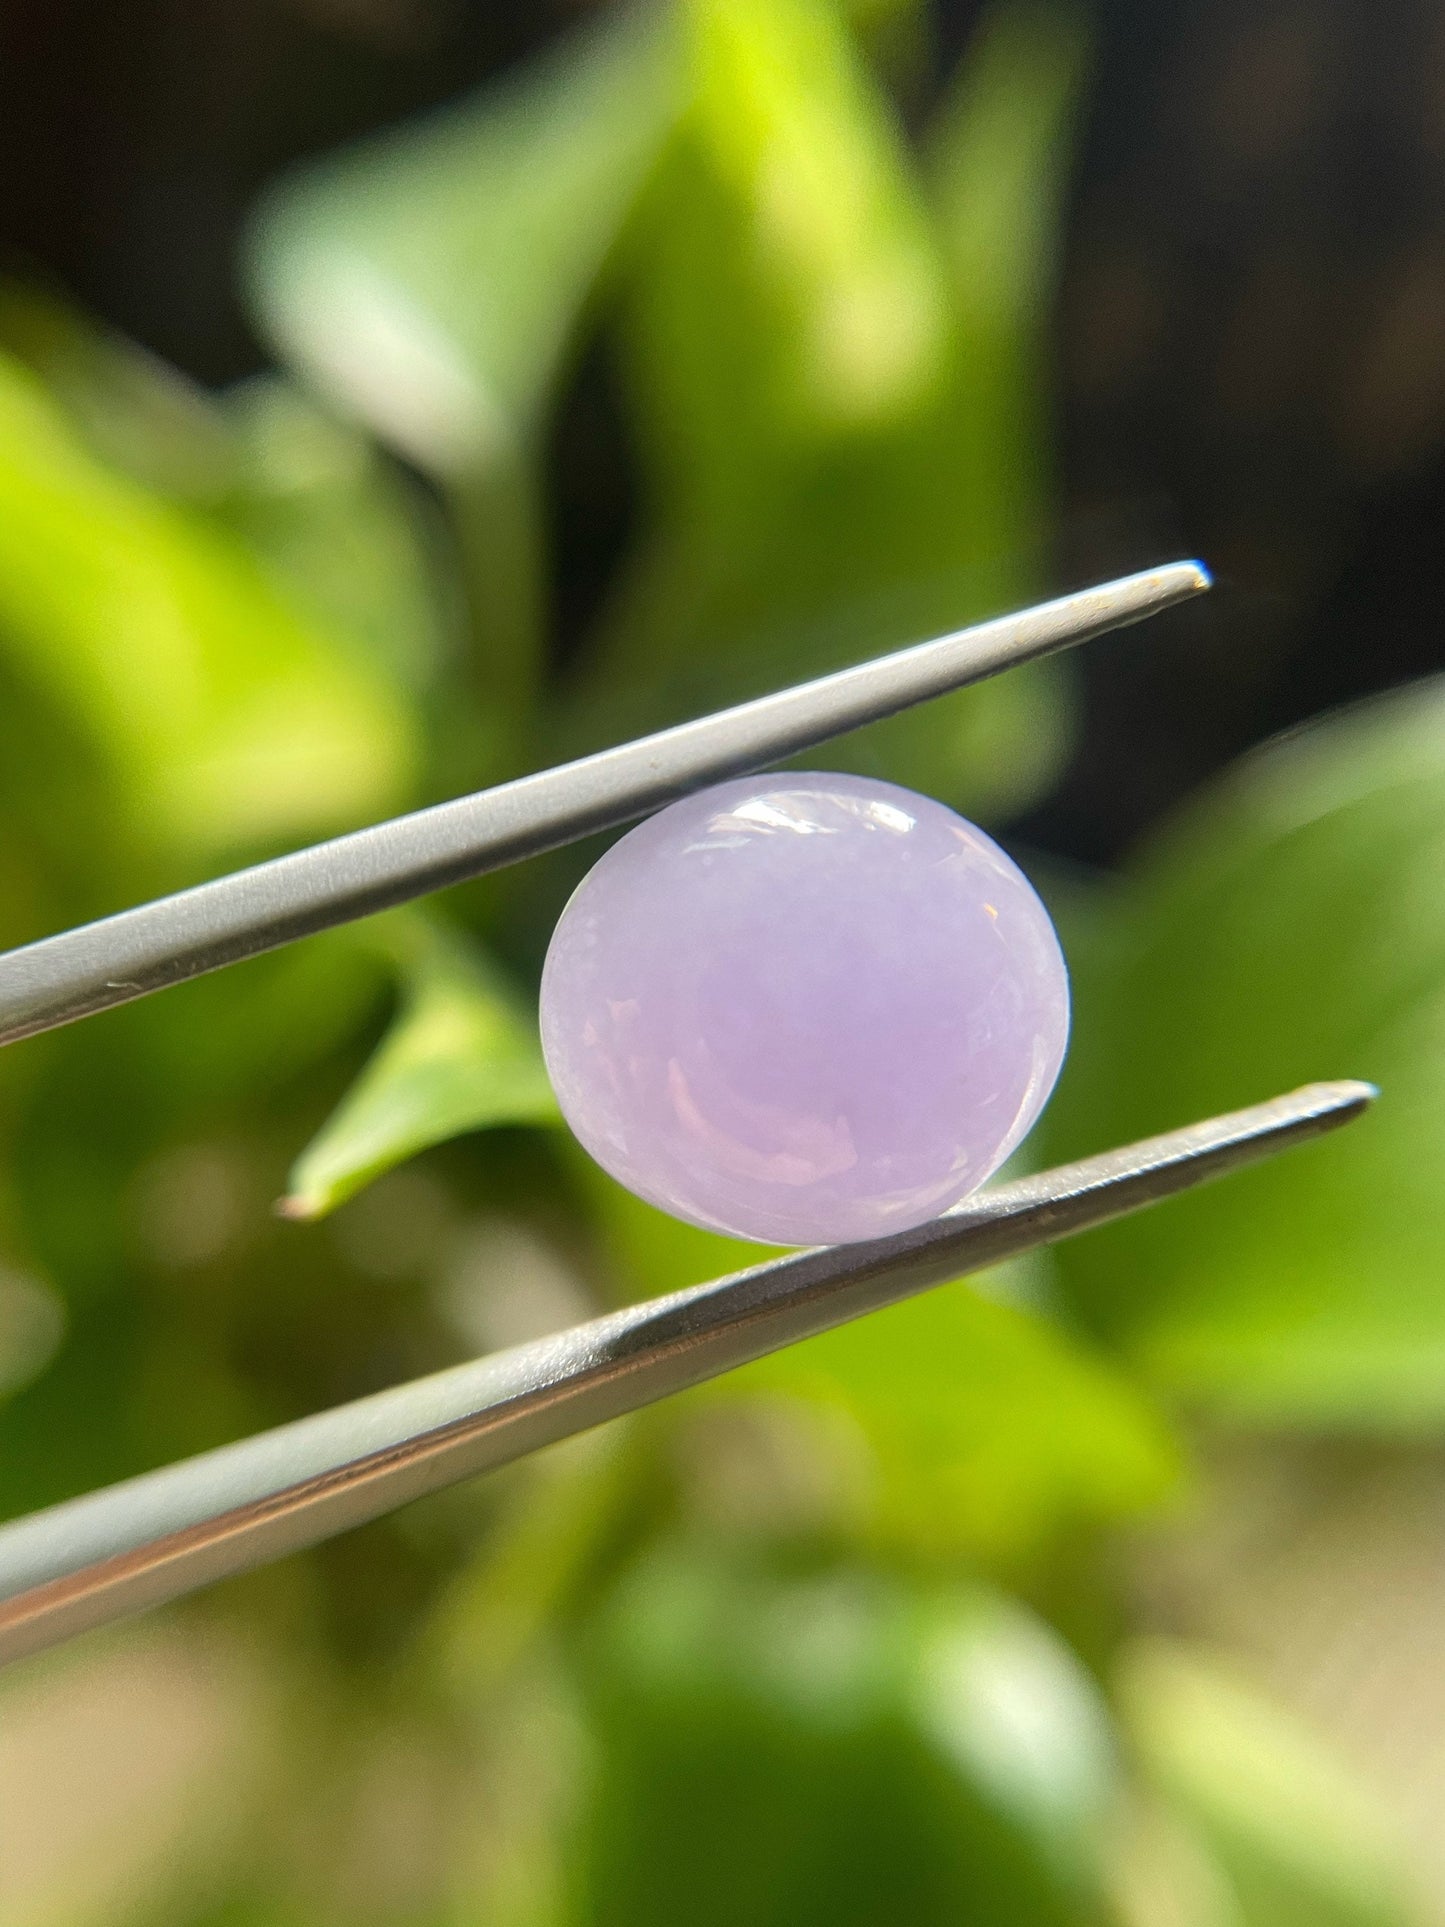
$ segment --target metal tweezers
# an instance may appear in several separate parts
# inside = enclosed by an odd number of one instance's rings
[[[0,1527],[0,1663],[292,1552],[889,1303],[1105,1222],[1339,1125],[1358,1114],[1375,1094],[1368,1084],[1333,1081],[981,1192],[928,1225],[881,1240],[805,1251],[588,1321],[562,1333],[438,1373],[49,1508]],[[1186,561],[1151,570],[960,631],[586,758],[309,848],[0,956],[0,1043],[13,1041],[618,825],[715,781],[772,765],[848,730],[1165,609],[1209,586],[1204,568]]]

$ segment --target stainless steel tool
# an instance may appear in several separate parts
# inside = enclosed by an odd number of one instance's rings
[[[881,1241],[802,1252],[593,1320],[553,1336],[314,1416],[0,1526],[0,1662],[278,1557],[895,1300],[1115,1218],[1348,1121],[1370,1102],[1371,1086],[1328,1082],[981,1193],[928,1225]],[[0,1043],[15,1040],[625,822],[706,784],[773,763],[857,726],[1164,609],[1209,586],[1206,571],[1183,561],[946,636],[534,776],[322,844],[0,956]]]

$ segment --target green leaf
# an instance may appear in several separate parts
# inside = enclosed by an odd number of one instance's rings
[[[231,483],[236,453],[223,416],[210,397],[179,371],[48,288],[0,278],[0,347],[35,372],[99,459],[160,494],[191,502],[213,502]]]
[[[215,399],[165,363],[49,292],[0,278],[0,345],[37,374],[96,456],[157,493],[208,510],[241,539],[278,581],[285,596],[307,607],[321,624],[362,643],[386,672],[405,686],[423,686],[438,666],[446,617],[440,574],[442,534],[421,495],[360,431],[323,412],[303,390],[275,375],[254,376]]]
[[[590,1592],[593,1572],[602,1564],[649,1468],[626,1422],[615,1422],[528,1458],[501,1488],[499,1510],[472,1558],[438,1600],[420,1649],[420,1659],[460,1704],[473,1710],[507,1687],[551,1638],[553,1626]]]
[[[31,373],[0,356],[0,649],[17,673],[74,723],[111,773],[125,818],[170,848],[201,852],[335,829],[396,804],[410,777],[414,748],[411,718],[393,688],[358,659],[344,638],[309,620],[281,595],[235,538],[95,461]]]
[[[852,657],[955,627],[1028,594],[1028,562],[1042,537],[1047,485],[1039,455],[1053,233],[1082,43],[1071,18],[1033,8],[1002,9],[979,35],[920,170],[835,8],[820,0],[722,5],[689,7],[695,101],[666,157],[626,261],[628,366],[656,520],[620,591],[577,699],[578,726],[609,737],[837,666]],[[835,764],[887,772],[981,811],[1017,809],[1050,778],[1066,736],[1059,675],[1047,668],[998,680],[829,749]]]
[[[870,1541],[914,1555],[953,1557],[964,1554],[1008,1569],[1074,1530],[1153,1509],[1168,1501],[1182,1473],[1179,1449],[1158,1412],[1109,1361],[1007,1291],[1030,1284],[1026,1272],[1014,1268],[990,1274],[979,1287],[959,1281],[776,1354],[730,1375],[698,1396],[796,1398],[847,1416],[867,1442],[877,1489],[867,1530]],[[632,1296],[652,1295],[732,1272],[773,1253],[682,1224],[640,1201],[589,1165],[582,1178],[593,1199],[614,1272]]]
[[[666,11],[623,7],[568,39],[510,81],[292,172],[264,200],[253,229],[249,267],[252,298],[265,325],[291,361],[343,406],[424,467],[448,476],[491,461],[499,441],[509,443],[534,432],[579,316],[675,111],[677,86]]]
[[[229,391],[220,410],[234,449],[232,481],[217,511],[292,597],[322,622],[353,638],[388,677],[407,690],[425,692],[438,678],[456,624],[455,587],[444,579],[445,543],[439,515],[418,489],[363,433],[319,409],[303,390],[277,377],[261,375]]]
[[[1012,1602],[978,1591],[911,1592],[878,1577],[846,1569],[789,1584],[674,1550],[645,1558],[607,1604],[583,1651],[594,1724],[594,1774],[581,1834],[581,1916],[601,1927],[682,1921],[763,1927],[874,1927],[881,1921],[1080,1927],[1101,1917],[1095,1889],[1099,1829],[1115,1786],[1116,1766],[1107,1712],[1083,1669],[1051,1631]]]
[[[0,1399],[37,1376],[45,1369],[61,1342],[66,1323],[64,1306],[52,1288],[27,1272],[0,1261]]]
[[[1145,1775],[1163,1795],[1215,1865],[1233,1904],[1221,1918],[1238,1927],[1402,1927],[1422,1918],[1400,1873],[1406,1855],[1384,1812],[1321,1740],[1213,1653],[1152,1641],[1128,1650],[1118,1679],[1123,1713]]]
[[[658,354],[654,378],[678,412],[670,432],[695,444],[685,479],[694,491],[735,495],[767,446],[824,444],[858,426],[895,418],[935,395],[943,377],[948,333],[947,280],[896,122],[864,70],[836,9],[823,0],[690,0],[684,5],[694,96],[651,226],[641,301],[650,319],[649,344]],[[684,196],[712,198],[730,245],[682,220]],[[709,284],[743,304],[715,314],[687,351],[695,304]],[[708,391],[708,363],[729,355],[745,384],[730,391]]]
[[[558,1115],[532,1018],[482,953],[474,946],[414,917],[403,924],[408,952],[403,1005],[395,1023],[336,1112],[294,1164],[282,1209],[287,1216],[307,1219],[321,1217],[385,1171],[422,1150],[463,1133],[501,1125],[553,1123]]]
[[[1179,1451],[1162,1419],[1121,1373],[1025,1305],[986,1295],[989,1284],[1007,1290],[1008,1273],[978,1289],[961,1281],[757,1363],[739,1375],[734,1390],[767,1389],[844,1411],[862,1428],[880,1474],[878,1536],[891,1546],[949,1557],[963,1551],[996,1567],[1012,1568],[1079,1529],[1154,1510],[1170,1498],[1181,1471]]]
[[[1445,1417],[1445,890],[1445,682],[1423,684],[1302,731],[1257,753],[1187,809],[1138,864],[1111,951],[1077,960],[1075,1051],[1043,1130],[1049,1158],[1069,1156],[1252,1101],[1319,1077],[1358,1076],[1376,1080],[1384,1095],[1373,1114],[1334,1137],[1060,1248],[1059,1271],[1070,1296],[1162,1385],[1252,1422],[1436,1427]]]
[[[248,249],[251,298],[262,324],[294,368],[399,451],[449,484],[466,558],[478,645],[494,707],[524,712],[539,674],[544,592],[536,453],[548,402],[579,321],[677,110],[677,73],[669,10],[647,5],[614,8],[508,82],[292,173],[262,203]]]

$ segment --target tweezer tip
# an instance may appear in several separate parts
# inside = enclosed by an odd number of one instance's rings
[[[1274,1110],[1277,1123],[1266,1129],[1265,1136],[1273,1136],[1277,1130],[1287,1140],[1302,1128],[1310,1135],[1314,1127],[1329,1129],[1349,1122],[1366,1111],[1380,1095],[1378,1087],[1368,1081],[1353,1079],[1314,1081],[1289,1093],[1264,1108]]]
[[[1085,600],[1110,612],[1115,623],[1132,621],[1161,612],[1213,587],[1213,575],[1199,559],[1188,558],[1159,564],[1081,592]]]
[[[1209,590],[1214,584],[1213,572],[1198,558],[1187,558],[1166,564],[1145,573],[1165,582],[1172,597],[1186,597]]]
[[[1379,1087],[1366,1080],[1344,1079],[1325,1081],[1305,1088],[1312,1093],[1318,1093],[1323,1108],[1351,1115],[1357,1114],[1368,1108],[1380,1095]]]

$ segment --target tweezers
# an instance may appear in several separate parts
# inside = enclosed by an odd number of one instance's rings
[[[0,1527],[0,1662],[9,1661],[321,1541],[433,1491],[501,1465],[892,1302],[1098,1225],[1337,1126],[1360,1113],[1375,1093],[1367,1083],[1329,1082],[980,1193],[928,1225],[878,1241],[808,1250],[594,1319],[553,1336],[435,1374],[62,1503]],[[27,1036],[629,821],[703,785],[773,764],[853,728],[1162,610],[1208,587],[1208,573],[1188,561],[1161,567],[957,632],[574,762],[324,843],[0,956],[0,1044]]]

